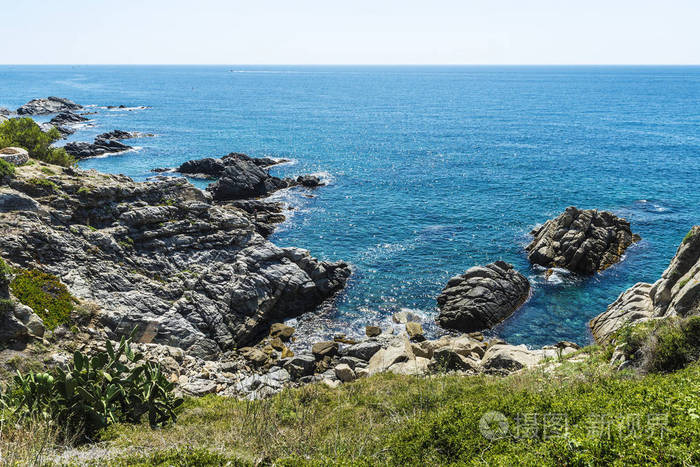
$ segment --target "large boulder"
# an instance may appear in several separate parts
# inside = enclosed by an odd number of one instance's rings
[[[694,226],[686,236],[678,248],[675,255],[659,280],[652,285],[647,283],[639,283],[621,294],[615,302],[603,313],[591,320],[590,325],[593,336],[599,342],[605,342],[617,331],[627,325],[651,319],[677,316],[684,317],[700,314],[700,226]]]
[[[231,153],[221,158],[206,158],[188,161],[180,165],[175,171],[189,175],[203,177],[201,176],[219,177],[223,175],[225,169],[229,166],[238,164],[237,162],[249,163],[261,168],[266,168],[279,163],[286,162],[286,160],[276,160],[269,158],[254,158],[241,153]]]
[[[590,274],[604,270],[618,262],[628,247],[641,239],[638,235],[632,233],[629,222],[606,211],[588,210],[580,210],[575,207],[569,207],[563,214],[532,230],[533,240],[526,248],[530,262],[548,268],[561,267],[577,273]]]
[[[15,147],[7,147],[0,149],[0,159],[4,160],[4,161],[17,166],[21,165],[29,161],[29,155],[27,150],[23,148]]]
[[[438,324],[444,328],[453,329],[465,332],[477,331],[491,328],[510,316],[526,301],[529,295],[530,285],[526,277],[515,270],[512,265],[502,261],[498,261],[487,265],[472,267],[463,274],[452,278],[437,299],[440,310],[437,320]]]
[[[496,372],[509,371],[516,371],[525,368],[530,368],[541,362],[546,355],[542,350],[528,350],[525,345],[521,345],[517,346],[505,344],[496,344],[488,348],[485,353],[481,362],[485,371],[492,371]]]
[[[17,109],[17,114],[22,115],[43,115],[81,109],[83,107],[68,99],[51,96],[47,98],[34,99]]]

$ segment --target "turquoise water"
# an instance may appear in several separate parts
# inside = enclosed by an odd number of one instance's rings
[[[564,339],[586,344],[590,339],[586,323],[633,283],[658,279],[688,228],[700,221],[700,200],[698,195],[700,143],[700,67],[221,67],[0,67],[0,106],[14,108],[37,96],[56,95],[94,106],[119,105],[151,107],[129,112],[95,108],[94,125],[72,136],[72,140],[91,140],[95,134],[115,128],[155,133],[159,136],[132,141],[139,151],[81,162],[81,166],[146,179],[152,167],[175,166],[186,160],[238,151],[253,155],[291,158],[295,162],[273,169],[276,175],[322,172],[331,183],[308,198],[302,190],[277,194],[296,209],[271,239],[278,244],[304,247],[320,258],[350,261],[355,271],[349,287],[312,327],[321,332],[358,332],[369,322],[386,322],[393,312],[408,308],[423,314],[428,329],[436,311],[435,298],[449,278],[472,266],[503,258],[532,279],[533,298],[494,332],[511,342],[536,346]],[[610,210],[629,219],[643,240],[629,250],[623,263],[586,280],[557,273],[551,282],[529,266],[523,250],[530,228],[556,215],[569,205]]]

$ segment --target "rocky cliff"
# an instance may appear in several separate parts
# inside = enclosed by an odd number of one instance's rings
[[[47,272],[58,277],[79,300],[97,303],[99,321],[113,339],[139,326],[139,340],[179,347],[195,357],[215,358],[225,350],[253,343],[268,330],[270,324],[311,310],[332,296],[343,287],[351,271],[346,263],[319,261],[300,248],[278,248],[258,234],[247,213],[233,206],[215,205],[210,196],[179,177],[138,184],[127,177],[53,166],[31,160],[29,165],[18,167],[14,176],[0,191],[0,255],[14,267]]]
[[[594,338],[599,342],[607,341],[616,331],[628,324],[646,321],[652,319],[678,316],[683,317],[700,314],[700,226],[694,226],[679,246],[675,255],[659,280],[653,284],[639,283],[622,293],[618,299],[603,313],[591,320],[590,325]]]

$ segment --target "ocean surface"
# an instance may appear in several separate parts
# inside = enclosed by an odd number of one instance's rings
[[[349,285],[331,306],[294,324],[320,336],[334,333],[363,334],[365,324],[389,325],[391,313],[407,309],[421,315],[429,334],[440,333],[433,322],[437,312],[435,299],[449,278],[472,266],[500,259],[513,263],[533,284],[532,298],[493,333],[511,342],[535,347],[567,339],[584,345],[592,340],[586,323],[633,283],[658,279],[689,227],[700,222],[700,67],[250,67],[4,66],[0,68],[0,106],[14,109],[35,97],[62,96],[91,107],[91,124],[68,139],[90,141],[98,133],[115,129],[156,133],[156,137],[125,141],[139,149],[119,155],[82,161],[79,166],[146,180],[154,167],[176,166],[187,160],[242,151],[250,155],[289,158],[294,162],[272,169],[275,176],[320,173],[330,184],[313,192],[297,188],[274,195],[293,208],[271,239],[278,245],[303,247],[322,259],[349,261],[355,270]],[[609,210],[628,219],[644,240],[629,249],[622,263],[592,277],[582,278],[560,272],[545,280],[543,271],[530,267],[524,251],[532,228],[571,206]],[[133,109],[106,109],[111,105],[124,105]]]

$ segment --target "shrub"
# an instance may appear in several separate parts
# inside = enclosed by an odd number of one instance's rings
[[[14,165],[2,159],[0,159],[0,179],[1,179],[5,177],[10,177],[14,176],[15,170],[15,169]]]
[[[36,270],[20,270],[10,284],[10,288],[19,301],[28,306],[41,318],[48,329],[55,329],[58,325],[68,323],[74,306],[75,300],[70,294],[67,288],[55,276]]]
[[[624,344],[624,351],[627,357],[635,362],[636,366],[647,372],[670,372],[679,370],[700,358],[700,316],[694,316],[684,319],[672,318],[650,321],[635,325],[627,326],[618,333],[617,342]]]
[[[644,368],[653,372],[667,372],[679,370],[700,358],[700,316],[693,316],[681,321],[667,320],[669,323],[657,329],[650,338],[644,352],[645,356]]]
[[[75,159],[65,152],[64,148],[55,148],[50,145],[61,138],[60,133],[54,127],[48,132],[42,132],[40,128],[30,117],[9,119],[0,125],[0,147],[16,146],[26,149],[31,157],[52,164],[64,166],[69,166],[75,164]]]
[[[106,344],[106,352],[100,352],[91,358],[78,351],[74,353],[73,363],[65,371],[57,368],[50,372],[30,372],[25,375],[18,373],[9,389],[2,398],[3,404],[12,409],[16,416],[23,418],[46,414],[71,433],[82,433],[86,439],[90,439],[100,430],[112,424],[122,422],[139,423],[145,415],[152,427],[163,426],[176,419],[175,411],[183,402],[172,394],[173,384],[167,381],[159,366],[143,360],[143,355],[132,350],[129,339],[123,338],[116,350],[109,340]]]
[[[55,191],[59,188],[55,183],[47,179],[43,178],[31,178],[27,182],[38,187],[44,188],[50,191]]]

